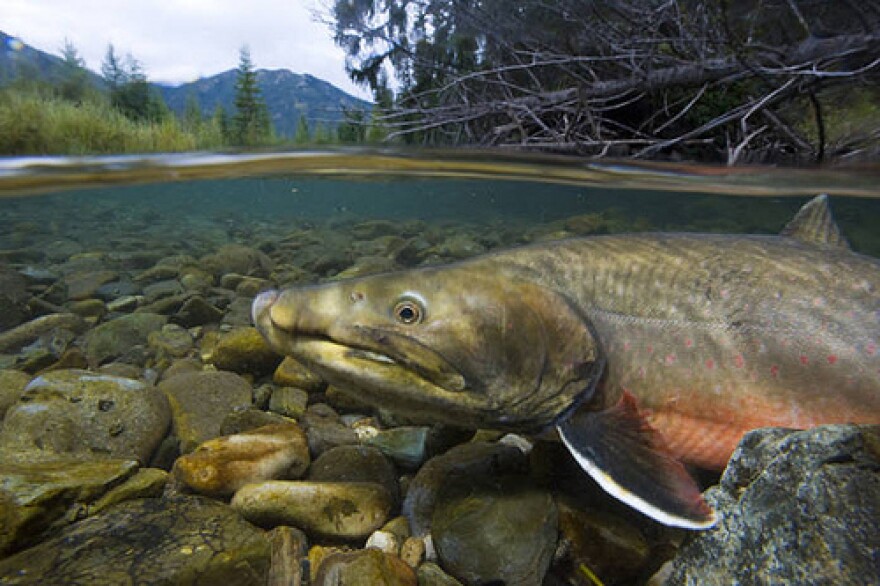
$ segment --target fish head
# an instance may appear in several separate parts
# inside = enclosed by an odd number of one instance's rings
[[[369,402],[402,413],[464,426],[537,431],[556,421],[576,403],[591,395],[604,363],[595,337],[585,318],[559,293],[528,281],[504,277],[474,266],[414,270],[263,293],[253,301],[253,322],[274,350],[300,360],[331,384]]]

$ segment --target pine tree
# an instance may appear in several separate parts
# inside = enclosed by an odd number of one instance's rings
[[[232,143],[241,146],[252,146],[266,143],[271,141],[274,134],[266,105],[261,95],[248,48],[243,46],[240,52],[240,59],[235,87],[236,91],[235,100],[236,112],[232,122]]]
[[[93,90],[90,85],[85,67],[85,63],[79,55],[77,50],[70,40],[65,39],[63,47],[61,51],[63,60],[62,78],[57,88],[58,95],[63,99],[80,105]]]
[[[300,114],[294,140],[296,144],[306,144],[310,142],[311,138],[308,122],[304,114]]]
[[[183,117],[183,123],[185,128],[192,132],[197,132],[203,123],[203,114],[196,95],[194,91],[190,91],[186,96],[185,107]]]

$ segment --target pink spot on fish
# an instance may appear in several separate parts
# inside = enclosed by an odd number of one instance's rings
[[[654,350],[653,346],[649,344],[646,349],[648,353],[649,354],[653,354]]]
[[[805,355],[801,355],[799,358],[800,361],[802,365],[808,365],[809,363],[809,358]]]
[[[770,369],[770,373],[773,378],[778,378],[780,368],[779,366],[774,364],[775,365],[771,365]]]
[[[675,363],[677,359],[676,355],[674,354],[669,354],[665,357],[665,361],[667,365],[671,365]]]
[[[706,359],[705,364],[706,369],[711,370],[715,368],[715,361],[712,359]]]
[[[734,357],[734,364],[736,368],[743,368],[744,366],[744,359],[742,355],[738,355]]]
[[[830,365],[832,365],[836,363],[838,359],[838,357],[837,356],[832,354],[827,356],[827,360]]]
[[[685,346],[686,348],[690,348],[692,347],[694,343],[692,339],[686,339],[685,342]]]
[[[869,342],[866,348],[866,353],[871,356],[875,355],[877,348],[876,344],[873,342]]]

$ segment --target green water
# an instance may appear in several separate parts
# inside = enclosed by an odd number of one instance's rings
[[[283,153],[246,157],[174,156],[146,158],[34,159],[0,161],[0,249],[71,246],[82,251],[109,251],[141,246],[134,236],[140,235],[171,252],[203,253],[200,244],[216,246],[224,241],[255,244],[283,233],[286,229],[314,224],[340,230],[367,220],[422,220],[433,226],[471,226],[478,230],[522,232],[521,240],[508,234],[503,243],[529,240],[529,232],[543,227],[548,233],[566,218],[597,213],[602,219],[589,233],[654,230],[699,232],[774,233],[781,229],[803,202],[816,193],[830,193],[835,216],[855,250],[880,257],[880,176],[875,169],[824,171],[749,170],[674,166],[590,165],[571,159],[436,154],[338,153]]]

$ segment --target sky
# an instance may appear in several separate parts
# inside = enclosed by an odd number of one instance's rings
[[[238,66],[240,47],[249,46],[252,61],[256,69],[287,69],[300,74],[307,73],[325,80],[358,97],[371,99],[369,91],[354,85],[345,74],[343,51],[334,45],[328,25],[316,20],[315,11],[326,13],[327,0],[1,0],[0,5],[0,30],[39,50],[59,56],[66,38],[73,43],[89,69],[98,72],[111,42],[119,55],[131,54],[142,66],[150,81],[179,84],[225,71]]]

